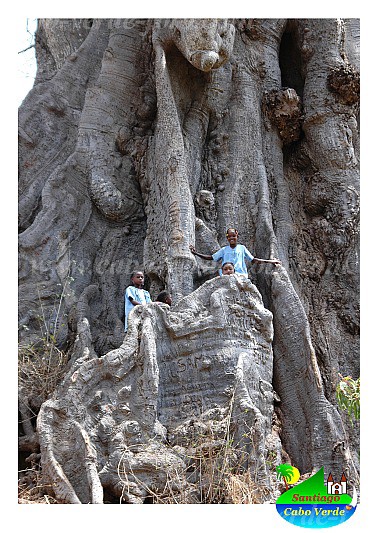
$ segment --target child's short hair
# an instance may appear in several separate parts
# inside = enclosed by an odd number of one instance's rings
[[[139,269],[137,270],[135,270],[131,272],[130,279],[132,279],[136,274],[140,272],[144,275],[143,271]]]
[[[238,230],[235,228],[230,227],[230,229],[229,227],[226,231],[226,237],[228,237],[229,231],[233,231],[237,234],[238,234]]]
[[[163,290],[165,291],[160,292],[155,300],[162,303],[166,303],[166,299],[171,296],[170,295],[170,294],[167,290]]]

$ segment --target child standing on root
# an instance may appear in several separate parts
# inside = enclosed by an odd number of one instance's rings
[[[281,264],[280,260],[274,259],[270,260],[257,258],[253,256],[245,246],[237,243],[238,237],[238,231],[234,228],[229,228],[226,233],[226,237],[229,243],[228,245],[223,247],[212,255],[207,255],[196,252],[195,248],[191,245],[189,248],[193,254],[206,260],[212,260],[217,261],[222,260],[222,265],[228,262],[232,262],[236,273],[241,274],[248,277],[248,273],[246,265],[246,261],[250,261],[253,263],[271,263],[275,265]],[[222,270],[218,271],[222,276]]]
[[[125,332],[127,331],[128,323],[128,316],[131,310],[137,305],[144,305],[152,302],[149,292],[143,289],[144,281],[144,276],[143,272],[139,271],[134,271],[131,275],[131,285],[127,287],[125,294]]]

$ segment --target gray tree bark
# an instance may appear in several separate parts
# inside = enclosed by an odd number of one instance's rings
[[[119,497],[125,494],[125,484],[116,473],[121,462],[128,479],[137,467],[141,473],[133,477],[126,501],[140,503],[151,490],[162,490],[164,477],[152,480],[148,457],[161,454],[163,472],[182,472],[174,485],[195,500],[181,454],[166,446],[166,434],[172,435],[195,415],[203,423],[196,400],[192,415],[183,408],[176,428],[163,402],[173,384],[158,343],[175,352],[180,344],[168,318],[154,303],[125,338],[123,310],[125,292],[132,269],[143,269],[153,300],[164,287],[172,293],[175,312],[190,333],[192,321],[216,316],[233,290],[217,278],[215,265],[191,255],[189,244],[209,255],[225,244],[225,229],[237,226],[241,240],[257,257],[281,259],[282,266],[251,265],[249,287],[235,289],[241,311],[233,323],[243,331],[243,316],[252,304],[244,300],[243,291],[255,291],[272,315],[271,370],[251,368],[251,346],[243,360],[235,338],[215,329],[212,338],[222,354],[231,339],[233,381],[213,380],[213,400],[222,413],[224,440],[228,421],[236,417],[233,431],[241,449],[246,449],[241,426],[254,427],[246,466],[272,483],[265,463],[272,448],[280,459],[285,452],[302,473],[321,467],[345,471],[356,484],[358,476],[358,427],[351,427],[336,405],[335,392],[339,374],[359,376],[359,230],[359,20],[323,19],[149,20],[145,19],[69,20],[40,19],[36,37],[38,70],[35,85],[19,109],[20,343],[24,345],[41,343],[41,323],[44,335],[72,355],[65,380],[40,410],[38,430],[44,469],[61,500],[70,503],[102,503],[104,486]],[[124,388],[132,387],[135,379],[148,397],[131,407],[132,419],[101,419],[102,431],[111,433],[115,440],[99,437],[99,421],[79,413],[95,396],[102,410]],[[229,386],[240,399],[245,388],[250,419],[241,422],[230,406],[216,398],[220,389]],[[266,384],[268,396],[276,393],[275,413],[281,425],[279,440],[271,447],[273,395],[265,405],[257,376]],[[58,435],[70,429],[78,448],[77,461],[72,465],[71,441],[54,448]],[[116,378],[120,363],[128,368],[122,388],[107,383]],[[83,376],[87,370],[97,378],[82,378],[79,393],[71,381],[75,371]],[[193,358],[206,359],[198,339],[189,350]],[[22,388],[22,406],[42,403],[27,396]],[[131,455],[133,437],[140,446],[137,457]],[[203,297],[206,302],[193,313],[191,305]],[[25,435],[31,435],[30,425],[23,414]],[[219,375],[227,372],[224,361],[216,368]],[[209,286],[220,302],[210,301]],[[202,415],[209,418],[210,401]],[[195,371],[186,379],[199,380]],[[133,367],[140,365],[141,376]]]

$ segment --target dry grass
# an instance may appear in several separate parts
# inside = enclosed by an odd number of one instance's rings
[[[22,346],[19,347],[19,359],[18,370],[19,386],[28,398],[40,398],[41,401],[45,401],[55,389],[57,385],[64,376],[66,364],[68,360],[68,355],[57,348],[53,342],[48,342],[44,341],[37,344]]]
[[[18,368],[19,388],[21,392],[21,402],[23,395],[29,408],[30,403],[42,404],[51,394],[64,376],[66,364],[68,360],[68,354],[60,350],[57,346],[57,339],[62,325],[60,321],[63,302],[69,288],[70,283],[73,278],[68,275],[62,289],[61,293],[56,295],[56,300],[54,304],[53,314],[56,318],[47,317],[39,292],[40,315],[34,318],[39,322],[40,334],[34,334],[29,337],[33,341],[19,345],[18,356]],[[27,331],[30,330],[25,324],[21,328]],[[32,401],[37,398],[37,402]]]
[[[19,437],[20,450],[39,451],[38,439],[35,432],[35,422],[41,404],[49,398],[64,376],[69,356],[58,348],[53,334],[49,334],[47,330],[41,329],[41,337],[34,342],[19,345],[18,358],[19,413],[24,436]],[[39,464],[40,454],[32,453],[25,461],[32,464],[29,468],[19,471],[18,488],[18,504],[54,504],[59,503],[49,494],[53,492],[43,482]]]
[[[31,462],[31,467],[19,472],[18,487],[18,504],[58,504],[57,500],[50,496],[51,490],[43,481],[42,475],[39,464],[39,458],[38,454],[33,454],[28,458],[28,462]]]
[[[265,496],[269,496],[269,492],[267,488],[263,487],[252,478],[250,471],[239,474],[229,474],[224,481],[225,485],[225,499],[224,503],[237,504],[259,504],[265,502]]]
[[[33,435],[35,421],[40,404],[48,398],[63,377],[68,356],[58,349],[53,343],[37,347],[32,346],[24,347],[19,350],[19,410],[21,414],[21,422],[26,434]],[[54,504],[58,503],[53,497],[49,496],[49,488],[43,483],[39,465],[39,454],[33,453],[25,460],[31,463],[31,467],[19,472],[18,491],[18,504]],[[34,449],[38,449],[37,441]],[[22,437],[20,441],[26,438]]]
[[[259,504],[272,499],[273,495],[268,487],[269,483],[264,483],[261,479],[257,480],[246,465],[248,456],[244,451],[233,445],[232,439],[219,438],[219,433],[213,435],[210,420],[208,426],[209,431],[201,433],[190,443],[186,443],[185,449],[186,465],[181,471],[166,472],[165,486],[152,487],[145,483],[132,471],[126,472],[120,461],[118,475],[127,493],[130,482],[141,486],[151,502],[157,504]],[[182,446],[179,455],[183,454]],[[174,445],[171,452],[175,452]]]

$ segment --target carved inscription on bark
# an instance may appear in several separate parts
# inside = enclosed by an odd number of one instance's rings
[[[136,307],[130,315],[128,332],[122,346],[98,359],[88,357],[88,334],[84,326],[77,340],[77,359],[71,372],[53,398],[42,406],[38,422],[45,475],[55,488],[58,499],[70,503],[101,503],[101,486],[132,503],[142,503],[151,485],[156,491],[163,490],[168,476],[175,474],[178,491],[189,487],[184,464],[175,446],[188,442],[188,425],[201,426],[205,421],[211,432],[216,431],[222,442],[232,438],[235,445],[239,445],[247,466],[264,483],[270,483],[265,461],[271,436],[273,405],[272,373],[273,359],[271,344],[273,335],[272,314],[264,308],[260,294],[248,279],[234,275],[210,280],[171,308],[156,303]],[[75,461],[65,455],[63,446],[73,449],[77,434],[67,430],[70,426],[77,428],[85,444],[81,456],[77,455]],[[156,460],[162,464],[157,482]],[[250,432],[248,442],[244,442],[246,431]],[[92,466],[88,471],[89,458]]]

